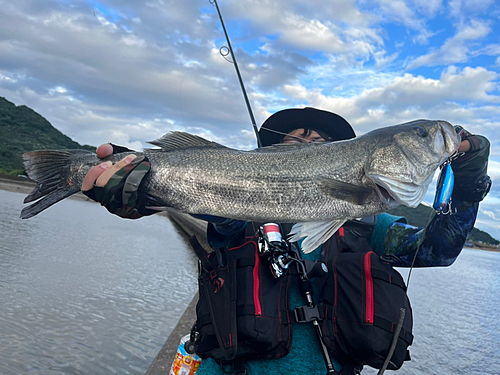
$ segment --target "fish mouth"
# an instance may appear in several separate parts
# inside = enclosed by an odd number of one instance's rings
[[[376,184],[375,185],[375,189],[381,200],[387,203],[388,204],[395,203],[397,202],[383,186]]]
[[[457,152],[461,141],[454,128],[451,124],[445,121],[438,120],[440,127],[440,132],[441,140],[436,137],[434,147],[438,152],[440,151],[445,155],[449,154],[445,159],[445,160],[453,154]],[[443,150],[440,150],[439,143],[440,141],[442,142],[443,146],[442,145]]]

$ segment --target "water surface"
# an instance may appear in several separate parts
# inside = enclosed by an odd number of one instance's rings
[[[94,203],[66,200],[27,221],[18,219],[24,195],[0,191],[0,374],[144,374],[163,344],[196,291],[196,264],[194,255],[166,217],[157,215],[134,221],[119,219]],[[411,349],[412,361],[406,363],[398,373],[387,370],[386,374],[424,375],[500,375],[500,253],[466,249],[452,267],[413,270],[408,292],[413,306],[415,340]],[[362,374],[371,375],[378,371],[368,368]]]
[[[196,263],[192,252],[167,218],[159,215],[132,221],[115,217],[97,204],[67,199],[29,220],[18,219],[24,195],[0,190],[0,374],[143,374],[149,367],[196,291]]]

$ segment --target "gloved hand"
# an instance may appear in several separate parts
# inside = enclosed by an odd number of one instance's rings
[[[455,130],[462,140],[459,150],[459,156],[451,164],[454,174],[455,182],[452,197],[463,201],[474,202],[478,202],[482,201],[489,191],[491,186],[491,180],[487,173],[488,160],[490,149],[490,144],[487,138],[479,135],[474,135],[467,131],[462,126],[455,126]]]
[[[86,175],[82,184],[82,192],[90,198],[100,203],[107,208],[109,212],[117,215],[123,218],[135,219],[158,212],[154,210],[149,210],[145,208],[147,199],[139,190],[141,181],[150,170],[150,164],[145,156],[136,157],[135,155],[128,155],[113,166],[109,161],[92,168]],[[104,158],[113,154],[133,151],[127,148],[110,144],[100,145],[97,151],[98,158]]]

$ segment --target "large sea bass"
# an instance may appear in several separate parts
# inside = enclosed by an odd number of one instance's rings
[[[187,133],[177,132],[170,133],[151,143],[161,148],[143,150],[151,163],[151,171],[143,181],[143,187],[160,209],[172,208],[192,214],[207,214],[249,221],[268,222],[327,222],[331,224],[311,224],[323,232],[325,225],[333,232],[348,219],[364,217],[386,211],[400,204],[415,207],[421,202],[437,167],[458,150],[459,140],[452,125],[444,121],[417,120],[408,123],[377,129],[354,139],[332,143],[278,145],[250,151],[235,150]],[[22,210],[21,218],[29,218],[36,215],[53,204],[79,191],[83,178],[91,167],[102,162],[92,153],[80,150],[31,151],[23,155],[27,173],[38,185],[23,202],[38,201]],[[123,158],[125,154],[116,154],[109,160],[116,161]]]

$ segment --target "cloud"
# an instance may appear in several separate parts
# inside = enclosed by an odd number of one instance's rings
[[[500,220],[500,217],[497,217],[497,214],[494,212],[486,210],[481,210],[482,214],[486,216],[493,220]]]
[[[427,17],[432,18],[436,16],[438,12],[442,9],[443,1],[441,0],[416,0],[415,5],[419,12]]]
[[[131,12],[118,1],[109,1],[106,10],[98,6],[95,17],[92,8],[79,3],[75,8],[47,6],[28,1],[23,8],[6,6],[0,33],[0,73],[4,96],[19,98],[18,103],[26,103],[48,116],[50,121],[81,142],[94,144],[105,137],[102,132],[93,133],[92,123],[119,133],[131,132],[130,138],[120,137],[128,143],[146,133],[142,128],[124,125],[127,121],[148,124],[162,133],[172,129],[206,129],[214,134],[218,131],[225,133],[228,140],[237,138],[248,126],[248,116],[233,67],[218,54],[216,39],[223,37],[210,4],[202,11],[184,4],[151,2],[141,7],[130,5]],[[383,40],[374,13],[359,10],[353,1],[343,1],[335,9],[312,6],[300,15],[305,3],[297,0],[292,2],[244,1],[227,4],[228,19],[246,16],[251,32],[262,27],[256,46],[249,51],[237,46],[238,61],[259,123],[274,109],[297,105],[317,105],[342,111],[360,125],[375,120],[381,123],[448,112],[450,117],[473,116],[478,112],[473,108],[459,108],[455,103],[477,100],[498,103],[498,97],[491,93],[497,74],[482,68],[448,68],[438,80],[384,70],[398,58],[398,53],[387,54],[383,47]],[[381,2],[391,18],[404,3]],[[408,7],[403,18],[408,22],[418,16]],[[326,18],[333,15],[342,22],[333,23]],[[157,32],[165,28],[165,19],[170,33]],[[320,51],[319,59],[307,51]],[[364,65],[371,59],[374,64],[371,69]],[[470,35],[465,29],[461,35]]]
[[[331,6],[326,6],[323,0],[312,0],[306,3],[300,0],[289,1],[281,0],[271,1],[241,0],[228,4],[224,9],[229,17],[251,20],[246,34],[252,35],[256,34],[258,29],[258,35],[272,35],[274,44],[280,49],[291,49],[297,51],[302,51],[307,54],[312,52],[348,54],[355,57],[367,58],[376,51],[377,46],[383,45],[383,38],[380,30],[376,25],[377,18],[372,13],[359,11],[354,0],[344,0],[336,2]]]
[[[466,62],[472,52],[469,46],[469,42],[477,40],[486,37],[491,31],[491,29],[487,22],[483,22],[478,20],[472,20],[470,25],[460,26],[455,35],[445,41],[443,45],[437,50],[432,51],[425,55],[419,56],[408,64],[407,69],[412,70],[422,66],[428,66],[445,65]]]
[[[245,107],[241,100],[233,67],[219,56],[215,59],[212,47],[208,42],[186,42],[183,35],[160,42],[156,39],[142,37],[143,27],[135,34],[122,28],[120,24],[94,17],[90,12],[62,10],[40,9],[36,15],[28,9],[7,8],[8,14],[3,16],[0,34],[0,67],[3,67],[2,77],[17,85],[4,86],[4,92],[7,97],[26,94],[18,103],[29,104],[42,113],[47,113],[47,108],[53,108],[55,103],[47,107],[39,107],[39,103],[58,92],[57,87],[63,87],[76,100],[71,107],[86,108],[77,116],[71,116],[66,120],[76,121],[70,135],[77,136],[84,117],[81,113],[96,114],[96,110],[104,112],[102,116],[88,116],[87,129],[97,121],[104,125],[103,119],[109,119],[108,127],[120,128],[124,122],[119,119],[127,118],[131,121],[175,118],[177,127],[184,123],[200,127],[214,128],[210,121],[219,120],[218,126],[236,122],[228,115],[227,106],[239,109],[245,119]],[[65,116],[55,114],[50,120],[57,126],[69,130],[70,124],[63,125],[57,120]],[[190,55],[199,63],[195,66],[185,66]],[[68,95],[63,108],[70,106]],[[44,32],[35,32],[40,27]],[[36,104],[35,95],[40,98]],[[22,87],[30,87],[24,91]],[[146,14],[141,14],[143,20]]]
[[[391,22],[403,24],[408,29],[416,32],[416,36],[413,39],[414,42],[420,44],[426,44],[428,40],[433,34],[426,25],[425,19],[419,17],[416,11],[408,6],[407,2],[400,0],[378,0],[379,5],[383,14],[386,19],[385,22]],[[425,8],[420,4],[417,4],[417,8],[424,9],[429,12],[433,6],[431,1]]]
[[[500,162],[496,160],[490,160],[488,166],[488,174],[491,178],[495,179],[500,180]],[[499,152],[496,150],[495,150],[495,151]]]
[[[450,0],[448,3],[449,12],[450,16],[461,20],[469,18],[473,15],[477,15],[482,13],[486,13],[490,8],[490,7],[495,5],[495,0]]]
[[[483,68],[468,68],[461,69],[450,67],[442,72],[440,79],[432,79],[407,73],[402,76],[396,76],[389,80],[385,77],[377,82],[379,87],[367,89],[350,97],[338,97],[325,95],[319,90],[310,90],[299,84],[285,86],[284,90],[287,95],[303,103],[339,112],[358,126],[357,131],[365,132],[373,128],[378,122],[378,127],[411,120],[418,118],[438,118],[465,125],[480,123],[485,130],[490,129],[492,136],[495,126],[500,126],[500,117],[496,122],[488,124],[486,119],[497,107],[493,106],[483,114],[483,107],[478,106],[478,102],[495,103],[500,102],[500,96],[488,94],[495,88],[498,74]]]
[[[222,36],[218,22],[210,6],[203,3],[207,11],[181,3],[152,1],[138,8],[133,2],[108,1],[105,6],[99,3],[86,4],[51,1],[44,3],[25,1],[21,6],[7,5],[1,10],[0,47],[0,69],[3,95],[34,108],[45,115],[57,127],[80,142],[95,144],[106,136],[101,132],[95,132],[91,124],[96,124],[116,132],[138,132],[119,139],[132,143],[142,133],[139,128],[124,126],[124,121],[150,123],[166,132],[170,120],[178,128],[204,128],[213,132],[217,129],[226,133],[228,139],[236,139],[248,125],[248,116],[233,67],[222,58],[214,47]],[[316,65],[304,50],[345,56],[344,67],[359,58],[367,60],[372,53],[380,66],[395,58],[372,46],[384,43],[378,30],[367,27],[364,21],[370,18],[356,9],[354,1],[344,1],[335,9],[322,10],[318,7],[307,11],[311,19],[299,14],[305,3],[297,1],[283,13],[280,2],[271,4],[266,12],[260,11],[267,3],[242,2],[227,5],[229,16],[242,7],[246,17],[254,22],[249,29],[266,26],[265,32],[281,34],[277,40],[262,38],[253,54],[237,47],[238,62],[254,105],[258,124],[269,115],[268,108],[288,106],[281,96],[279,88],[293,83]],[[327,14],[343,21],[342,28],[327,19]],[[276,22],[266,22],[272,16]]]

